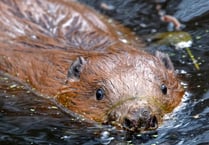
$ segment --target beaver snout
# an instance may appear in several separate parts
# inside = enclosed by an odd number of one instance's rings
[[[146,130],[153,130],[157,128],[158,128],[158,120],[156,116],[152,114],[151,110],[147,108],[140,108],[140,109],[132,111],[131,112],[131,113],[124,117],[123,122],[123,124],[122,124],[124,128],[130,131],[134,131],[139,130],[139,131]]]

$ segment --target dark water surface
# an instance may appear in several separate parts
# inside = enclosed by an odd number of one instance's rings
[[[180,106],[170,115],[166,117],[163,125],[155,132],[136,134],[132,134],[109,127],[102,127],[80,121],[59,109],[52,101],[36,95],[17,82],[0,73],[0,145],[9,144],[21,145],[30,144],[81,144],[85,145],[108,144],[115,145],[136,144],[159,145],[157,144],[170,145],[204,145],[209,144],[209,7],[207,0],[171,0],[166,3],[163,6],[167,13],[175,16],[184,22],[185,27],[182,31],[189,32],[192,36],[193,40],[193,44],[190,49],[200,65],[200,70],[196,70],[191,60],[185,50],[175,50],[171,47],[157,47],[159,50],[170,53],[173,62],[176,69],[181,75],[182,80],[185,85],[187,92]],[[154,32],[163,32],[167,31],[167,24],[161,22],[155,10],[155,5],[154,0],[103,0],[81,0],[95,7],[105,14],[118,20],[135,31],[140,36],[146,40],[149,35]],[[108,9],[100,6],[103,2],[108,5]],[[192,6],[188,7],[190,1]]]

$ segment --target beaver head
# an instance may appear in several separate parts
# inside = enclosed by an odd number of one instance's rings
[[[156,53],[156,57],[142,51],[134,50],[127,51],[118,51],[116,54],[115,52],[90,55],[89,57],[78,57],[71,65],[68,72],[68,81],[66,85],[57,96],[58,101],[66,107],[75,112],[89,119],[104,123],[113,124],[129,130],[139,130],[156,129],[161,121],[164,114],[172,111],[179,103],[184,92],[179,83],[174,72],[173,67],[168,55],[158,52]]]

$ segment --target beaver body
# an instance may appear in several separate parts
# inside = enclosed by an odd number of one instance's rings
[[[167,55],[159,52],[154,56],[136,48],[138,45],[128,40],[129,44],[121,42],[121,37],[118,32],[127,32],[125,28],[119,27],[115,27],[109,24],[104,17],[99,15],[93,10],[73,1],[39,0],[24,0],[20,1],[16,0],[2,0],[0,4],[1,11],[0,16],[0,70],[17,77],[23,82],[27,83],[38,92],[44,95],[53,97],[61,104],[72,111],[97,122],[113,124],[132,130],[155,129],[161,121],[164,114],[170,112],[179,104],[184,92],[179,83],[174,72],[172,63]]]

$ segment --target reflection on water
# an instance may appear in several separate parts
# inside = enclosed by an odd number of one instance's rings
[[[188,21],[184,30],[192,35],[194,43],[191,49],[201,67],[199,71],[195,70],[193,65],[187,54],[184,50],[180,51],[175,51],[168,47],[162,50],[166,52],[171,52],[175,54],[171,57],[177,70],[180,72],[187,72],[180,77],[188,84],[187,91],[189,95],[186,95],[181,106],[165,120],[165,122],[157,131],[144,134],[131,134],[109,127],[110,126],[104,127],[96,126],[79,121],[67,114],[63,112],[51,101],[42,97],[40,97],[25,89],[25,87],[2,74],[0,76],[0,144],[72,144],[83,144],[87,145],[100,144],[138,144],[142,143],[149,144],[162,144],[166,145],[175,144],[181,145],[182,144],[208,144],[209,142],[208,135],[209,137],[209,108],[209,79],[208,75],[209,69],[209,20],[204,16],[199,15],[197,21]],[[113,6],[111,10],[102,10],[104,13],[116,18],[128,26],[133,28],[137,33],[143,37],[153,32],[160,31],[166,31],[166,25],[159,21],[154,10],[154,4],[149,4],[145,1],[117,1],[107,1]],[[171,7],[172,3],[178,6],[175,1],[170,1],[165,6],[171,14],[185,12],[180,8],[176,13],[176,9]],[[101,1],[85,0],[84,1],[98,7]],[[207,14],[209,6],[204,8],[204,14]],[[190,17],[192,20],[192,15],[190,12]],[[190,8],[196,9],[195,6]]]

